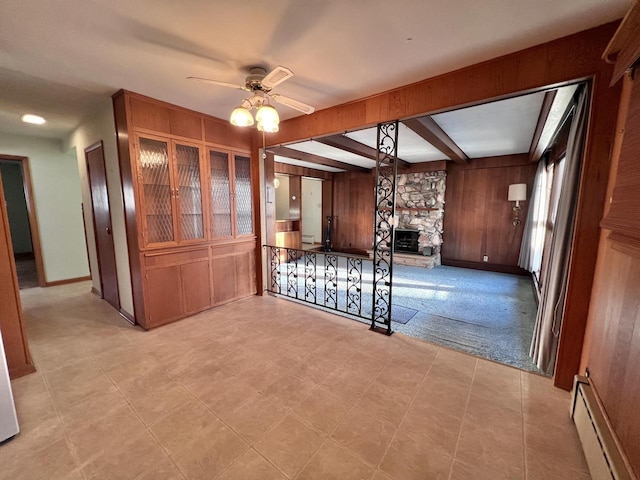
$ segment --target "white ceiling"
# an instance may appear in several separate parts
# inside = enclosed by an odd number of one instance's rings
[[[331,172],[343,172],[344,170],[333,167],[318,164],[284,157],[278,155],[274,155],[274,161],[291,165],[316,169]]]
[[[243,82],[246,66],[260,64],[270,68],[279,64],[292,68],[297,76],[278,87],[277,92],[303,101],[320,109],[380,92],[564,36],[622,17],[632,0],[499,0],[480,2],[473,0],[274,0],[266,1],[184,0],[178,2],[151,0],[1,0],[0,15],[0,131],[34,133],[33,127],[21,125],[17,115],[28,110],[51,119],[48,125],[37,131],[56,136],[73,128],[94,103],[123,88],[223,118],[243,99],[242,92],[185,81],[187,75],[207,77],[233,83]],[[284,106],[278,108],[283,119],[299,113]]]
[[[371,168],[375,167],[375,160],[368,158],[334,147],[311,140],[288,145],[286,147],[296,150],[320,156],[345,163],[366,168]]]

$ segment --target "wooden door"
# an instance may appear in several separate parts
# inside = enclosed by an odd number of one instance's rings
[[[114,244],[113,239],[109,200],[102,141],[85,149],[85,155],[89,180],[91,197],[94,228],[102,297],[115,308],[120,309]]]

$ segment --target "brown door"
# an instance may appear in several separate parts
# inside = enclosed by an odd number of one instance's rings
[[[108,192],[102,141],[85,149],[85,155],[90,186],[95,235],[102,297],[110,304],[119,310],[120,306],[118,291],[114,244],[113,240]]]

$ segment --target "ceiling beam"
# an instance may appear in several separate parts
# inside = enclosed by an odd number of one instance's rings
[[[314,140],[320,143],[352,153],[372,160],[376,161],[377,150],[376,149],[343,135],[337,134],[339,135],[332,135],[318,138],[314,138]],[[406,168],[411,164],[410,163],[398,158],[398,166]]]
[[[406,126],[449,158],[456,163],[464,164],[468,163],[468,157],[460,148],[430,116],[416,118],[402,121]]]
[[[279,156],[298,160],[321,165],[337,168],[348,171],[369,172],[371,169],[338,161],[317,155],[304,152],[283,146],[277,146],[273,147],[268,147],[267,151]]]
[[[541,109],[530,147],[529,152],[529,158],[531,163],[538,161],[543,152],[544,146],[539,144],[541,136],[557,92],[557,90],[547,91],[545,94]]]

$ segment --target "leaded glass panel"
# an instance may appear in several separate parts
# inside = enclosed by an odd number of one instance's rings
[[[168,143],[161,141],[144,138],[140,138],[139,144],[140,148],[140,162],[145,210],[147,233],[146,243],[156,243],[169,242],[174,240],[172,208],[168,150]]]
[[[229,157],[227,153],[215,151],[211,150],[210,155],[211,193],[211,199],[212,225],[214,237],[228,237],[232,235],[232,224],[231,215]]]
[[[237,224],[237,235],[244,235],[253,233],[252,212],[251,177],[251,171],[250,158],[243,156],[235,156],[235,193]]]
[[[199,151],[198,147],[176,144],[176,155],[178,179],[178,190],[179,194],[181,239],[185,240],[204,239],[203,216],[200,177],[200,170]]]

